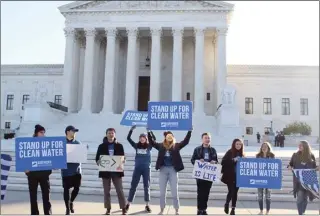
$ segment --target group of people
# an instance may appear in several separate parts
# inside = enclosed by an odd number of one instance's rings
[[[128,198],[126,199],[123,191],[122,180],[125,172],[118,172],[100,171],[99,176],[102,180],[104,192],[104,206],[106,210],[105,215],[111,215],[111,198],[110,191],[112,182],[117,193],[120,208],[123,215],[127,214],[134,199],[137,187],[141,177],[143,178],[145,209],[146,213],[151,213],[150,202],[151,155],[153,147],[158,151],[158,155],[155,167],[159,172],[160,204],[160,210],[159,214],[162,215],[166,206],[166,198],[167,184],[170,184],[172,198],[176,215],[178,215],[180,206],[178,191],[178,173],[184,169],[184,165],[179,151],[188,144],[191,137],[192,131],[188,131],[185,137],[181,142],[177,142],[172,131],[165,131],[163,141],[158,142],[154,134],[149,130],[145,133],[140,134],[138,142],[133,141],[131,137],[135,127],[134,125],[130,130],[127,139],[131,146],[136,150],[134,171]],[[224,208],[225,214],[235,215],[237,201],[239,188],[237,187],[236,172],[236,165],[239,158],[245,157],[244,145],[242,139],[234,139],[230,149],[226,152],[221,161],[222,171],[221,181],[227,185],[228,191]],[[43,194],[44,214],[51,214],[51,206],[49,198],[50,188],[49,177],[51,170],[45,171],[25,171],[28,177],[31,207],[31,215],[39,214],[37,203],[37,188],[39,183]],[[66,215],[74,212],[74,200],[76,199],[81,183],[81,164],[77,163],[68,163],[67,169],[61,170],[64,193],[64,199],[66,207]],[[298,151],[294,153],[288,165],[288,169],[318,169],[315,158],[307,141],[300,141]],[[116,130],[113,128],[108,128],[102,142],[99,146],[97,151],[95,161],[99,164],[100,156],[105,155],[125,156],[124,146],[116,140]],[[217,153],[211,144],[211,137],[209,133],[201,134],[202,144],[195,148],[191,160],[192,165],[197,160],[204,162],[215,164],[219,163]],[[207,208],[212,182],[200,179],[196,179],[197,187],[197,215],[207,215]],[[297,197],[297,207],[299,215],[304,214],[310,195],[301,185],[298,180],[294,177],[294,196]],[[258,189],[258,202],[260,210],[259,214],[263,214],[264,196],[266,201],[266,214],[269,214],[271,202],[271,190],[267,189]],[[271,145],[267,142],[263,142],[256,156],[258,158],[275,158]],[[79,130],[72,126],[68,126],[65,130],[67,143],[74,144],[79,144],[74,135]],[[45,128],[37,124],[35,128],[34,136],[45,136]],[[69,191],[72,187],[73,189],[70,198]]]

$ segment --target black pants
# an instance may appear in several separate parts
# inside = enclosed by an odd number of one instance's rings
[[[210,192],[212,186],[212,182],[210,181],[203,180],[199,179],[197,179],[197,206],[198,210],[206,210]]]
[[[230,205],[229,204],[232,199],[232,208],[235,208],[236,206],[237,198],[239,187],[236,187],[236,183],[232,183],[227,185],[228,187],[228,193],[226,199],[226,205]]]
[[[44,214],[45,215],[50,215],[52,214],[51,210],[50,195],[50,185],[49,176],[28,176],[28,182],[30,198],[31,210],[31,215],[39,215],[38,203],[37,202],[37,196],[38,184],[40,184],[42,195]]]
[[[72,176],[67,176],[62,178],[63,182],[64,194],[64,198],[66,209],[70,210],[70,202],[72,203],[78,195],[81,184],[81,178],[82,178],[81,174],[77,174]],[[73,189],[71,193],[71,199],[70,197],[69,190],[70,188],[74,188]]]

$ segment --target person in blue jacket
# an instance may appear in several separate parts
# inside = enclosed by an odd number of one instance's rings
[[[136,125],[132,126],[128,134],[127,139],[128,141],[136,151],[135,162],[135,166],[132,178],[130,192],[129,190],[129,195],[127,200],[126,211],[128,211],[131,203],[132,203],[136,192],[136,189],[140,180],[141,176],[143,177],[144,193],[144,199],[146,203],[146,204],[145,208],[146,212],[151,213],[151,210],[149,205],[150,199],[150,178],[151,170],[150,172],[151,166],[151,153],[152,147],[149,143],[148,141],[147,134],[140,134],[138,143],[135,143],[131,138],[133,131],[136,127]],[[155,139],[154,135],[153,136]]]
[[[79,192],[82,177],[81,172],[81,163],[67,163],[67,168],[61,170],[62,180],[64,191],[64,198],[66,209],[66,215],[70,215],[70,212],[74,214],[74,207],[73,203],[77,196]],[[76,127],[69,125],[71,126],[66,127],[65,131],[67,142],[67,144],[81,144],[80,142],[75,139],[75,133],[79,131],[79,130],[75,128]],[[72,187],[73,189],[71,193],[71,198],[69,192],[69,191]]]

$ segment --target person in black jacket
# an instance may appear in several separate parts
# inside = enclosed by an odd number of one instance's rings
[[[226,184],[227,184],[228,188],[228,193],[226,198],[226,202],[224,207],[224,211],[227,215],[229,212],[229,204],[232,199],[232,209],[230,213],[230,215],[235,215],[235,211],[239,187],[236,186],[236,165],[239,158],[244,157],[244,145],[242,140],[238,139],[234,139],[232,143],[232,146],[230,150],[228,150],[222,159],[221,166],[222,164],[222,171],[221,169],[222,176],[221,181]]]
[[[123,190],[122,179],[124,172],[117,172],[99,171],[99,178],[102,178],[102,180],[104,191],[104,206],[107,210],[105,215],[110,215],[111,209],[111,197],[110,195],[111,183],[111,179],[116,190],[120,207],[122,210],[122,215],[126,215],[126,211],[125,208],[126,202]],[[103,140],[103,143],[99,145],[96,155],[96,163],[99,164],[101,156],[107,155],[114,156],[112,155],[119,156],[124,156],[124,150],[122,145],[117,141],[115,136],[116,132],[114,128],[108,128],[106,131],[106,136]]]
[[[42,194],[43,206],[44,214],[46,215],[50,215],[52,214],[50,198],[50,184],[49,177],[52,172],[52,170],[30,171],[26,170],[25,172],[28,178],[28,182],[30,198],[31,211],[31,215],[39,215],[39,212],[37,200],[37,193],[39,183],[41,185],[40,186]],[[34,132],[33,137],[41,137],[45,136],[45,132],[46,132],[44,127],[38,124],[36,124]]]
[[[191,159],[191,163],[194,165],[196,160],[200,160],[202,162],[209,162],[213,164],[219,163],[218,162],[217,154],[216,149],[210,146],[211,138],[210,134],[208,133],[203,133],[202,136],[202,145],[195,148]],[[200,179],[196,179],[197,183],[197,215],[208,215],[206,209],[207,211],[207,205],[211,188],[212,186],[212,182],[210,181]]]
[[[150,131],[148,129],[148,138],[149,142],[154,148],[158,150],[158,155],[156,165],[156,170],[160,170],[159,178],[160,194],[160,209],[161,209],[159,214],[162,215],[165,208],[166,202],[166,196],[167,184],[169,181],[171,190],[174,207],[177,215],[179,213],[179,208],[178,185],[178,172],[184,169],[183,161],[180,154],[180,150],[188,144],[191,137],[191,131],[188,132],[185,138],[182,142],[178,143],[176,142],[172,132],[168,131],[164,133],[165,140],[161,143],[156,143],[153,139]]]

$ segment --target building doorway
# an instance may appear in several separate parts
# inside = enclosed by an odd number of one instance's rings
[[[148,76],[141,76],[140,75],[138,85],[139,83],[138,90],[138,111],[147,111],[148,109],[148,104],[150,92],[150,77]]]

